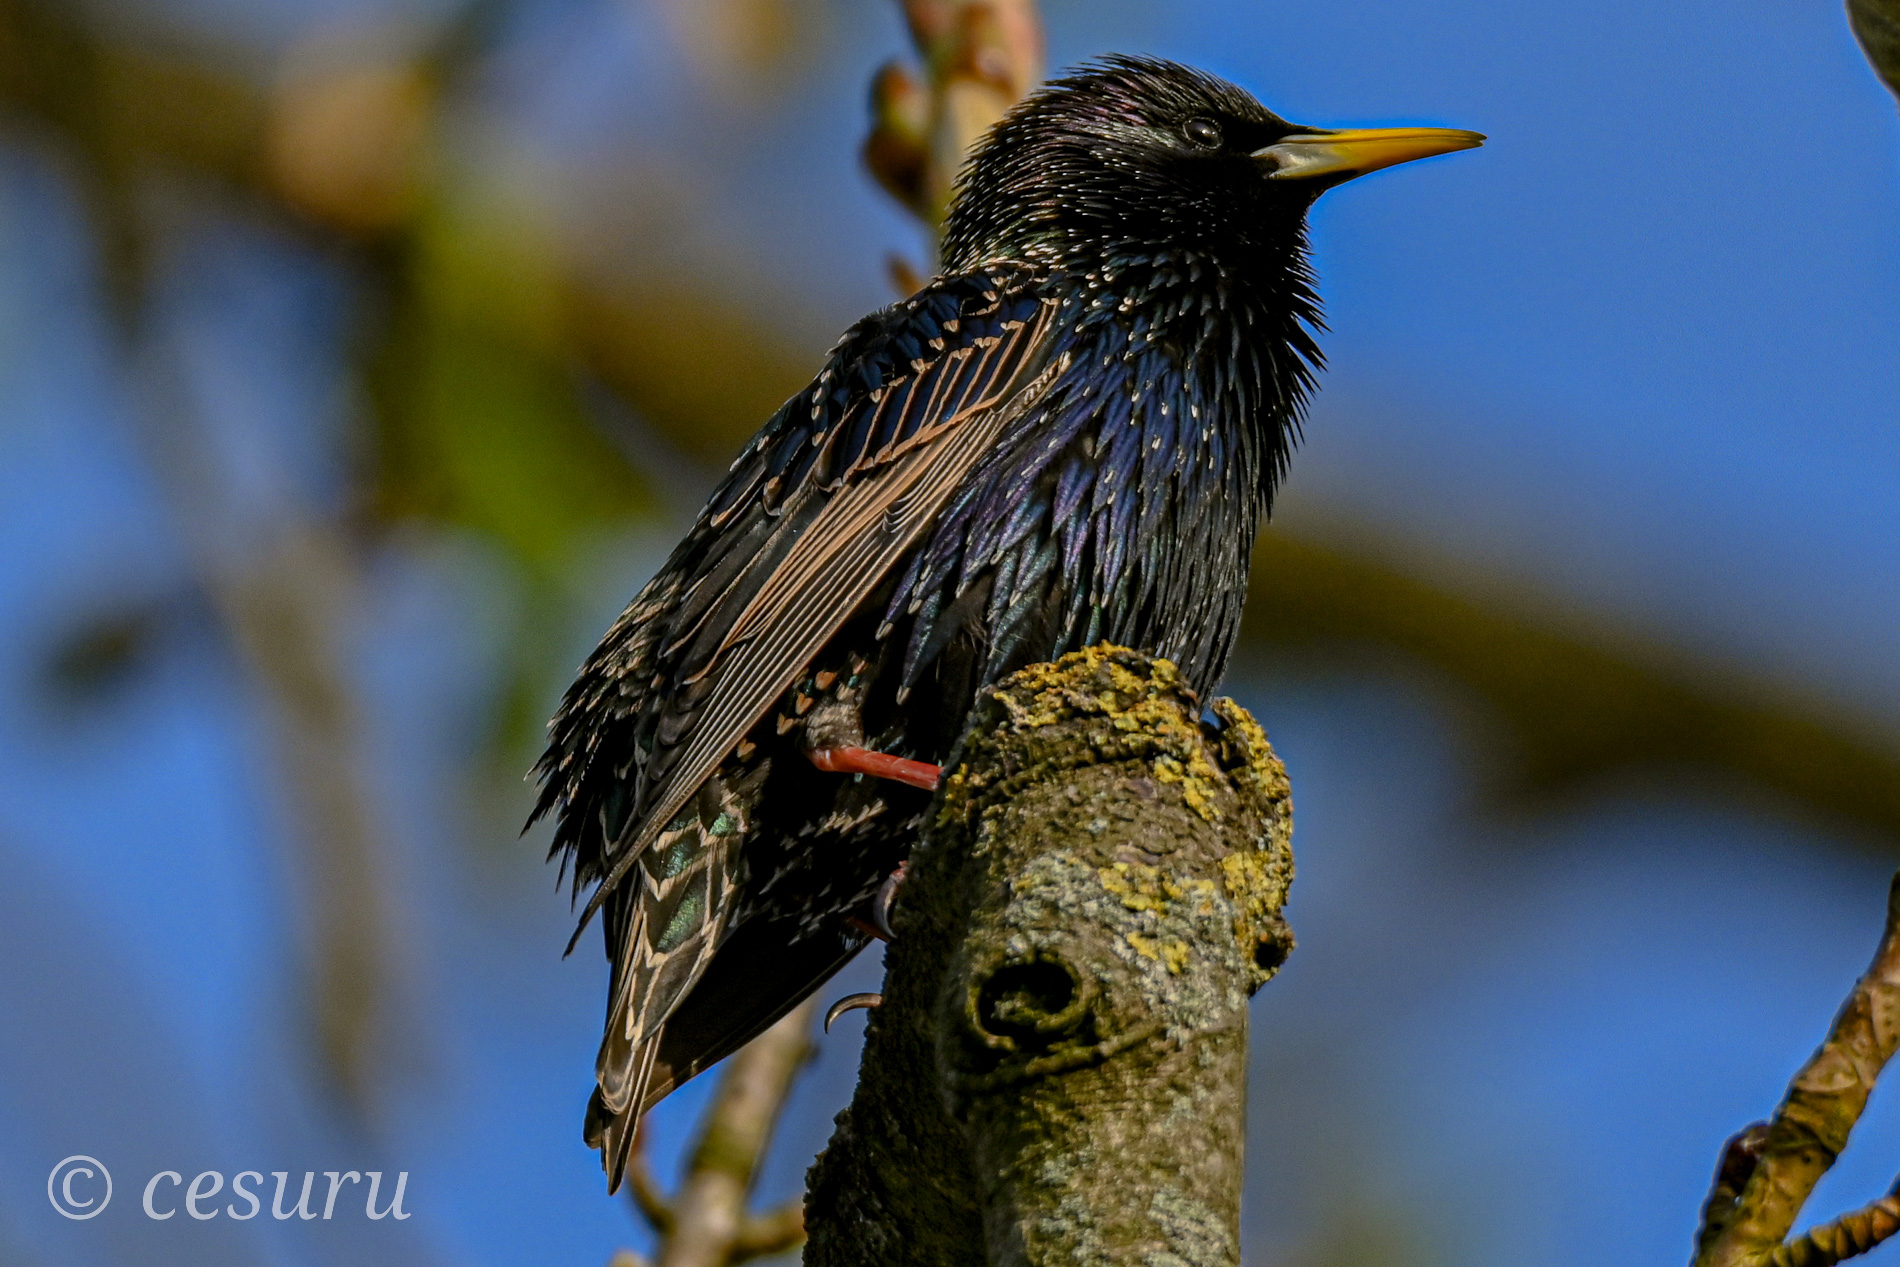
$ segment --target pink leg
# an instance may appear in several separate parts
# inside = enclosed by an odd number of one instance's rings
[[[936,765],[854,747],[812,749],[806,754],[814,766],[826,772],[869,775],[902,783],[925,790],[935,790],[941,781],[941,769]]]
[[[869,920],[857,915],[845,916],[845,923],[858,931],[878,940],[888,943],[892,938],[874,926]]]

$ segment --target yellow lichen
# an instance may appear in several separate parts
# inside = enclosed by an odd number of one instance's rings
[[[1235,934],[1244,954],[1251,958],[1266,931],[1285,928],[1279,917],[1292,877],[1292,854],[1283,850],[1247,850],[1230,853],[1220,863],[1224,887],[1235,906]]]
[[[1187,942],[1178,938],[1170,938],[1163,942],[1160,948],[1161,958],[1168,971],[1174,975],[1179,975],[1186,970],[1191,954],[1191,948]]]
[[[1166,912],[1169,903],[1187,895],[1191,889],[1203,890],[1211,897],[1212,887],[1209,882],[1195,881],[1186,886],[1161,868],[1122,862],[1116,862],[1097,871],[1104,890],[1120,899],[1123,906],[1128,910]]]

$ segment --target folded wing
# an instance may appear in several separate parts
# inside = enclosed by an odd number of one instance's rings
[[[573,863],[576,887],[596,883],[580,926],[604,905],[614,978],[600,1072],[605,1106],[617,1114],[637,1105],[659,1031],[720,942],[740,833],[714,833],[718,812],[708,781],[814,656],[890,574],[1005,425],[1031,407],[1055,372],[1049,338],[1055,306],[1023,275],[1000,272],[947,278],[852,328],[809,388],[788,402],[749,445],[662,571],[643,589],[586,663],[552,724],[550,745],[536,770],[544,784],[536,814],[557,813],[554,851]],[[628,874],[664,837],[666,864],[641,867],[638,885]],[[694,839],[704,842],[703,854],[670,855]]]

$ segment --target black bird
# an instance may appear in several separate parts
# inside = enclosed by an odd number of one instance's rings
[[[1255,530],[1284,471],[1321,355],[1312,337],[1321,323],[1305,246],[1305,214],[1321,191],[1372,169],[1481,144],[1477,133],[1437,129],[1330,131],[1287,123],[1234,85],[1169,61],[1112,56],[1046,85],[1011,111],[973,153],[949,213],[940,273],[912,297],[863,319],[844,335],[811,385],[785,404],[739,456],[690,533],[589,656],[551,724],[536,815],[557,815],[553,853],[573,865],[575,892],[595,884],[580,925],[600,911],[613,975],[586,1135],[616,1188],[640,1115],[682,1082],[763,1031],[865,946],[879,889],[907,854],[938,773],[979,690],[1019,667],[1106,641],[1169,658],[1203,695],[1219,682],[1238,630]]]

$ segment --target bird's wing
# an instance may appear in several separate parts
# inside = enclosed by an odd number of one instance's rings
[[[555,848],[573,850],[577,882],[600,880],[581,924],[826,642],[880,584],[1006,423],[1026,408],[1056,368],[1049,363],[1056,301],[1041,296],[1025,276],[1001,272],[943,278],[910,299],[867,319],[847,333],[812,386],[788,402],[743,453],[685,541],[591,657],[554,721],[540,810],[560,809]]]

